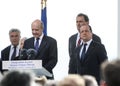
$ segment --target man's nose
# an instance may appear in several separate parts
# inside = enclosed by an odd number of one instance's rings
[[[31,32],[35,33],[37,31],[34,30]]]

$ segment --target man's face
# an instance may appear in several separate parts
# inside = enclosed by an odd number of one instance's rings
[[[85,42],[90,41],[88,40],[92,39],[92,31],[91,33],[90,29],[88,25],[83,25],[83,27],[82,25],[80,29],[79,27],[81,39]]]
[[[20,37],[20,33],[18,32],[11,32],[9,35],[11,43],[11,44],[16,45],[20,44],[19,43]]]
[[[32,33],[35,38],[37,38],[41,36],[43,31],[43,30],[40,23],[36,22],[34,22],[31,27],[32,29]]]
[[[87,24],[88,26],[88,22],[86,22],[83,16],[78,16],[76,19],[76,23],[77,29],[80,33],[79,29],[82,25],[86,25]]]

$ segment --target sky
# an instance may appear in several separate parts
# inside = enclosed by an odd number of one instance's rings
[[[117,24],[118,11],[117,0],[47,0],[47,9],[48,29],[48,36],[50,36],[56,39],[57,40],[58,50],[58,62],[54,70],[55,79],[58,80],[67,75],[68,71],[69,58],[68,51],[68,41],[69,37],[77,32],[76,25],[76,20],[75,20],[78,13],[83,13],[87,14],[90,20],[90,24],[92,27],[93,33],[94,33],[100,36],[101,39],[103,44],[104,44],[108,54],[109,60],[111,60],[117,57],[117,31],[118,27],[117,26],[118,22]],[[21,30],[21,39],[22,37],[26,37],[28,38],[32,36],[31,29],[31,23],[36,19],[40,19],[41,17],[41,0],[0,0],[0,29],[1,27],[0,36],[1,41],[0,50],[1,50],[10,45],[10,42],[8,33],[11,28],[17,28]]]

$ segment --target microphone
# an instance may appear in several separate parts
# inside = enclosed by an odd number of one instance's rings
[[[19,59],[22,60],[27,60],[27,56],[28,58],[27,53],[27,49],[22,49],[21,48],[20,53]]]
[[[34,49],[28,49],[27,52],[27,57],[28,55],[27,59],[30,60],[34,60],[37,54],[37,51]]]

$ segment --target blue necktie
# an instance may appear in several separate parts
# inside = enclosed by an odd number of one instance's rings
[[[38,51],[39,45],[39,38],[37,38],[36,41],[35,46],[35,50]]]
[[[16,56],[16,46],[12,47],[14,48],[13,55],[12,53],[11,60],[14,60]]]
[[[85,57],[86,47],[86,45],[88,44],[85,44],[87,43],[83,44],[83,48],[81,56],[81,57],[82,62]]]

